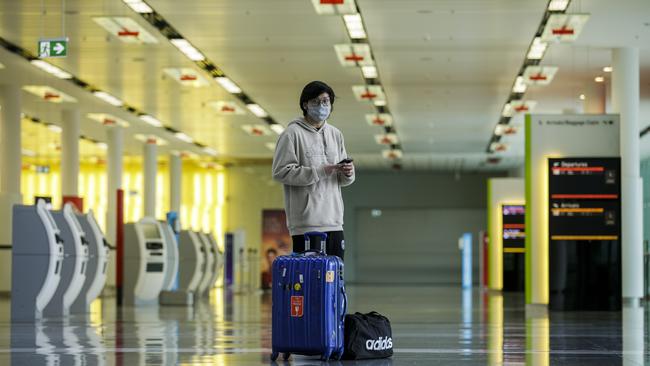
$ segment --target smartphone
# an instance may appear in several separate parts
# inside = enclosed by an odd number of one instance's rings
[[[348,164],[353,162],[354,160],[350,158],[345,158],[347,159],[344,159],[337,164]]]

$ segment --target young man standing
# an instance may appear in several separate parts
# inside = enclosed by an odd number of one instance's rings
[[[326,250],[328,255],[336,255],[343,259],[344,255],[343,216],[344,211],[341,188],[353,184],[355,177],[354,167],[346,152],[342,133],[326,121],[331,113],[335,98],[334,92],[325,82],[313,81],[306,85],[301,94],[299,103],[303,116],[292,121],[278,139],[273,161],[272,172],[273,178],[284,184],[284,197],[288,228],[292,236],[294,252],[305,251],[304,233],[314,231],[326,232],[328,236]]]

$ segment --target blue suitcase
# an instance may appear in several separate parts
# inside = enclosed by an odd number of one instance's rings
[[[321,238],[321,250],[310,249],[304,252],[276,258],[273,264],[272,273],[273,284],[272,293],[272,360],[277,360],[279,353],[283,353],[283,359],[288,359],[292,353],[304,355],[320,355],[322,360],[340,359],[344,353],[343,326],[347,304],[343,275],[343,261],[338,256],[327,256],[324,252],[324,243],[327,237],[325,233],[314,232],[304,234],[308,245],[310,236]]]

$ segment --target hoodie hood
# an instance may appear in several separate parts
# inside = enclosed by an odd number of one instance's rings
[[[317,129],[311,125],[306,121],[304,117],[298,117],[289,123],[289,125],[294,124],[296,124],[308,131],[315,133],[321,133],[325,130],[327,123],[327,121],[324,122],[320,129]]]

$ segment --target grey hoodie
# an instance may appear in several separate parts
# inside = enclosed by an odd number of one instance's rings
[[[272,170],[273,178],[284,185],[285,210],[287,214],[287,224],[291,235],[300,235],[310,231],[336,231],[343,230],[343,214],[344,210],[341,192],[341,187],[353,184],[355,176],[347,177],[340,172],[325,175],[324,165],[336,164],[347,157],[342,133],[337,129],[326,122],[318,130],[307,123],[304,118],[300,117],[291,122],[279,137],[274,156]]]

